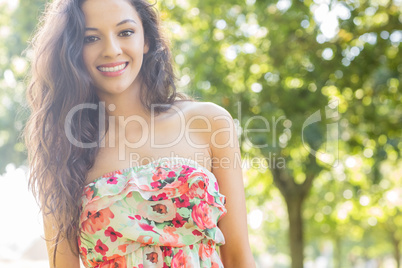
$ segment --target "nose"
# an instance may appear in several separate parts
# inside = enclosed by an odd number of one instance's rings
[[[119,41],[116,38],[112,37],[108,37],[110,38],[105,38],[103,53],[103,57],[115,57],[121,54],[122,52]]]

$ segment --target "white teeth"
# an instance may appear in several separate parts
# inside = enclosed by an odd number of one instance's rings
[[[121,70],[125,68],[126,67],[126,63],[113,67],[98,67],[99,70],[103,72],[116,72]]]

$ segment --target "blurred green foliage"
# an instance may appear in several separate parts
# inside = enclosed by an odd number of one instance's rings
[[[250,162],[244,170],[252,249],[259,267],[302,267],[302,263],[314,262],[319,256],[327,256],[332,262],[328,267],[354,267],[361,260],[375,259],[380,267],[391,267],[387,259],[394,259],[393,265],[398,266],[402,247],[402,139],[402,60],[402,2],[394,0],[301,1],[295,0],[266,1],[252,0],[241,2],[230,0],[219,3],[209,0],[169,0],[157,2],[168,36],[172,41],[172,49],[179,79],[179,88],[206,101],[218,103],[229,111],[239,126],[243,159]],[[26,117],[23,94],[26,84],[24,80],[28,67],[27,58],[30,53],[22,54],[45,1],[21,1],[18,9],[12,10],[5,3],[0,8],[1,35],[0,54],[0,170],[8,163],[23,164],[26,157],[22,143],[18,138]],[[306,121],[315,113],[321,120],[306,126]],[[290,240],[285,240],[290,227]],[[299,225],[298,216],[303,223]]]
[[[174,41],[172,45],[183,87],[204,99],[218,103],[230,111],[241,127],[242,150],[245,158],[265,157],[269,165],[269,169],[253,168],[246,170],[248,202],[251,217],[248,221],[259,220],[258,211],[263,213],[263,222],[251,230],[255,254],[274,255],[278,253],[290,253],[292,267],[302,267],[304,253],[306,262],[324,254],[319,245],[331,240],[334,247],[332,260],[335,267],[351,267],[360,259],[381,259],[388,255],[400,260],[402,232],[401,217],[401,189],[402,173],[400,169],[402,142],[402,111],[401,96],[402,58],[401,54],[402,4],[396,1],[248,1],[240,4],[236,1],[226,1],[218,6],[212,1],[163,1],[162,6]],[[279,222],[288,220],[290,230],[289,251],[278,236],[283,237],[284,226]],[[319,121],[304,127],[309,117],[318,111]],[[271,259],[271,264],[289,266],[291,262]],[[284,202],[276,207],[271,205],[280,195]],[[303,251],[303,237],[305,233],[307,247]],[[282,159],[286,164],[286,168],[281,168]],[[305,229],[297,217],[302,217]],[[287,208],[288,216],[282,214]],[[310,152],[319,152],[313,157]],[[261,230],[267,235],[261,236]]]
[[[27,41],[33,32],[39,15],[44,7],[44,1],[36,0],[32,1],[21,1],[18,5],[18,1],[0,1],[0,36],[1,40],[0,45],[0,145],[0,171],[3,173],[5,166],[10,163],[14,163],[18,165],[25,163],[26,157],[25,149],[21,135],[21,131],[27,118],[28,114],[25,103],[25,93],[27,72],[29,67],[27,51]]]

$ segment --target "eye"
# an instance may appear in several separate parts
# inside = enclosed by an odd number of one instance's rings
[[[133,35],[134,33],[134,31],[130,30],[124,30],[126,31],[121,31],[123,32],[119,33],[119,36],[123,37],[127,37]]]
[[[100,38],[93,36],[86,36],[84,39],[84,43],[92,43],[98,40]]]

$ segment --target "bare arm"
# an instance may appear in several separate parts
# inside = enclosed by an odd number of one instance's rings
[[[57,229],[53,226],[57,226],[54,219],[52,215],[48,215],[43,217],[45,237],[46,241],[49,259],[49,268],[80,268],[80,264],[78,255],[71,250],[69,243],[67,239],[65,239],[58,244],[56,255],[56,263],[55,267],[53,262],[54,256],[54,252],[55,248],[54,246],[55,240],[52,239],[57,235]],[[72,241],[72,243],[77,244],[77,241]]]
[[[218,226],[223,232],[226,244],[220,247],[221,258],[225,267],[238,268],[255,268],[255,263],[251,251],[248,238],[247,217],[244,188],[242,173],[240,153],[235,126],[232,118],[228,112],[222,108],[212,104],[208,104],[213,106],[208,110],[215,114],[211,119],[211,124],[213,125],[211,139],[211,149],[213,156],[212,171],[217,178],[221,194],[226,195],[226,204],[227,214],[218,222]]]

